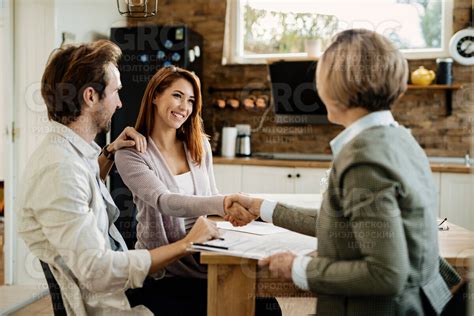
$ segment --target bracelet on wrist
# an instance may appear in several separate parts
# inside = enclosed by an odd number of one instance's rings
[[[114,152],[109,151],[107,148],[110,144],[104,146],[101,153],[109,160],[112,161],[114,161]]]

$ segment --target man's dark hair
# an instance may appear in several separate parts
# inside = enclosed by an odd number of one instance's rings
[[[121,51],[119,47],[113,43],[107,40],[100,40],[98,41],[77,46],[75,45],[68,45],[55,50],[51,55],[42,78],[41,93],[47,107],[49,119],[67,125],[75,120],[80,116],[83,103],[83,93],[86,88],[91,87],[98,93],[101,100],[104,97],[105,89],[109,79],[107,76],[107,67],[110,63],[116,66],[121,55]]]

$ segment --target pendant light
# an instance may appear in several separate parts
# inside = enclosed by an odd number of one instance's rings
[[[158,4],[158,0],[117,0],[117,5],[119,13],[123,16],[135,18],[145,18],[155,16],[157,12]]]

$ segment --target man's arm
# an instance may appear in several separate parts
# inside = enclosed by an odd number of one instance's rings
[[[191,243],[206,241],[219,236],[219,232],[215,224],[200,216],[187,236],[178,242],[150,250],[133,250],[124,252],[112,251],[107,245],[108,241],[100,230],[99,225],[104,229],[108,229],[107,213],[94,213],[89,206],[89,201],[93,199],[91,187],[87,177],[88,171],[78,164],[65,163],[50,166],[26,185],[28,200],[23,209],[32,209],[35,221],[29,221],[30,225],[21,225],[19,232],[24,238],[33,253],[40,253],[41,249],[36,251],[34,241],[29,239],[29,230],[38,223],[45,237],[58,253],[80,283],[92,292],[111,292],[133,288],[141,287],[146,276],[159,270],[188,253],[188,249]],[[25,210],[21,210],[21,216],[26,216]]]
[[[102,150],[99,156],[98,161],[100,172],[100,177],[104,182],[114,163],[114,157],[115,152],[123,148],[135,146],[136,150],[142,153],[146,151],[147,145],[146,138],[135,130],[133,127],[126,127],[122,132],[116,139],[116,140],[106,146],[107,151],[111,154],[111,157],[107,158]]]
[[[30,225],[23,225],[19,228],[19,232],[23,237],[34,254],[36,250],[34,241],[28,242],[29,230],[34,229],[34,225],[39,225],[46,239],[62,258],[64,262],[83,286],[94,292],[112,292],[129,288],[141,287],[151,265],[151,256],[147,250],[136,250],[125,252],[112,251],[108,246],[108,241],[100,230],[108,230],[107,213],[96,213],[90,208],[90,204],[93,200],[92,187],[95,183],[88,178],[89,172],[82,165],[67,162],[48,166],[24,185],[27,199],[21,213],[23,217],[32,214],[33,220],[29,220]]]

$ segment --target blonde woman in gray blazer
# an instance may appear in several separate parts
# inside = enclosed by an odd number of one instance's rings
[[[450,272],[447,283],[460,281],[445,261],[439,259],[436,218],[436,193],[427,157],[408,130],[397,124],[389,110],[407,88],[408,69],[406,60],[387,38],[368,30],[348,30],[338,34],[319,61],[316,75],[319,95],[327,107],[329,120],[346,128],[331,143],[334,159],[328,181],[328,186],[320,210],[305,209],[279,203],[237,195],[227,199],[228,206],[239,204],[249,209],[252,214],[280,226],[318,238],[318,256],[300,256],[290,253],[276,254],[259,262],[261,266],[269,265],[270,271],[293,281],[301,288],[318,294],[317,315],[439,315],[452,295],[439,270]],[[243,220],[237,216],[226,216],[231,221]]]

